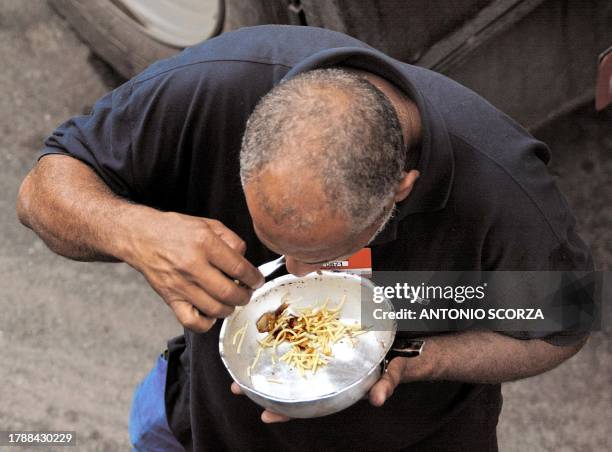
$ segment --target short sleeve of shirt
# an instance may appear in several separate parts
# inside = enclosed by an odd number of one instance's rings
[[[249,115],[259,100],[282,78],[289,68],[274,61],[259,61],[235,58],[219,59],[207,53],[207,45],[188,49],[175,57],[158,62],[136,77],[103,97],[96,103],[90,115],[72,118],[57,128],[46,140],[42,155],[55,154],[69,155],[89,165],[115,193],[138,203],[164,210],[203,215],[211,213],[201,206],[211,199],[211,193],[221,196],[218,185],[231,181],[232,190],[240,186],[238,171],[238,158],[242,136]]]
[[[132,120],[129,114],[129,107],[132,87],[132,83],[127,83],[107,94],[96,102],[90,114],[85,116],[74,117],[60,125],[45,141],[45,146],[41,152],[40,157],[51,154],[62,154],[71,156],[89,165],[115,193],[125,197],[131,197],[133,193],[133,178],[131,156],[131,136]]]
[[[215,127],[207,99],[222,96],[222,92],[231,81],[223,81],[212,71],[207,71],[205,62],[197,67],[181,67],[150,75],[145,73],[106,95],[96,102],[89,116],[74,117],[58,127],[46,141],[42,154],[60,153],[72,156],[89,165],[115,193],[136,202],[162,209],[181,210],[187,197],[187,188],[191,180],[205,177],[211,164],[208,154],[211,148],[216,147],[216,138],[226,130]],[[238,118],[224,107],[232,103],[216,102],[216,112],[230,123]]]

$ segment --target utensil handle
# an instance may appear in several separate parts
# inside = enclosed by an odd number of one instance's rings
[[[388,353],[383,360],[382,365],[382,373],[386,373],[388,364],[393,358],[398,357],[413,358],[419,356],[422,352],[424,347],[425,341],[421,339],[396,338]]]
[[[272,261],[266,263],[259,266],[258,269],[264,277],[267,282],[271,279],[270,277],[278,272],[278,270],[285,266],[285,256],[281,255],[280,257]]]

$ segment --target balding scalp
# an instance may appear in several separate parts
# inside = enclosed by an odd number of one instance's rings
[[[242,185],[246,185],[269,165],[280,164],[291,168],[299,178],[307,168],[307,173],[316,175],[313,183],[322,184],[327,197],[326,203],[348,218],[355,231],[373,224],[393,199],[395,186],[401,179],[406,160],[401,128],[394,108],[386,96],[363,77],[341,69],[318,69],[301,74],[280,84],[260,101],[248,121],[243,139],[240,157]]]

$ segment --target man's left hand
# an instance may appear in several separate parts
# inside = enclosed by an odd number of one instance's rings
[[[433,375],[433,367],[428,361],[424,355],[417,356],[419,357],[409,358],[397,357],[391,360],[388,365],[386,371],[376,383],[370,389],[368,398],[371,404],[377,407],[382,406],[393,393],[398,384],[412,382],[427,380],[431,379]]]

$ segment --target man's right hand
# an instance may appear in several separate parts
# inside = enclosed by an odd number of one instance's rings
[[[43,158],[24,180],[20,189],[17,210],[21,222],[35,231],[54,252],[79,261],[124,261],[140,271],[171,308],[182,325],[196,332],[208,331],[217,318],[226,317],[238,306],[249,302],[252,290],[263,284],[263,276],[244,258],[245,244],[237,235],[218,221],[174,213],[161,212],[152,208],[132,203],[115,195],[89,166],[72,157],[61,155],[51,155]],[[241,281],[244,285],[238,286],[233,280]]]
[[[261,286],[264,282],[263,276],[244,256],[246,245],[235,233],[218,221],[174,213],[156,212],[154,220],[149,222],[145,228],[138,228],[144,233],[136,239],[128,262],[142,273],[153,288],[165,301],[174,312],[179,322],[186,328],[195,332],[205,332],[213,326],[217,318],[224,318],[231,314],[237,306],[247,304],[254,289]]]

